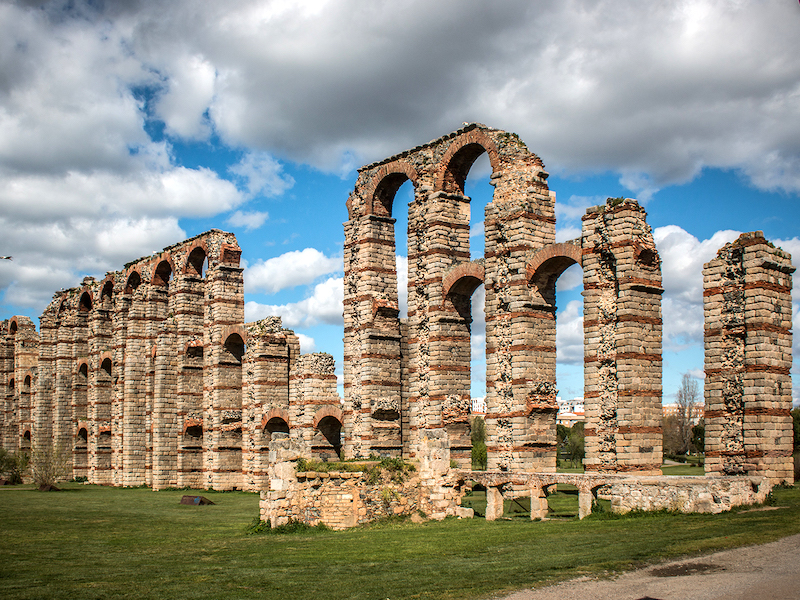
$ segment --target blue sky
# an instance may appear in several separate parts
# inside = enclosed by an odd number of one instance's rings
[[[36,319],[56,289],[78,285],[84,275],[101,276],[128,261],[213,227],[235,232],[243,251],[248,320],[277,312],[301,337],[305,351],[330,351],[341,371],[342,342],[341,291],[344,207],[359,166],[438,137],[474,120],[515,132],[545,161],[556,194],[559,239],[576,237],[584,209],[615,196],[635,197],[644,204],[662,257],[664,273],[664,394],[669,403],[685,371],[702,379],[702,263],[740,232],[758,230],[798,257],[800,247],[800,5],[791,2],[699,0],[653,4],[618,1],[394,2],[319,1],[159,2],[147,0],[110,3],[73,1],[1,1],[0,19],[0,255],[13,255],[14,261],[0,261],[0,319],[21,313]],[[573,269],[559,280],[559,387],[564,398],[582,395],[580,274]],[[473,202],[473,239],[478,249],[483,208],[491,196],[486,163],[475,165],[466,185]],[[480,319],[476,319],[474,395],[482,395]],[[800,325],[800,295],[794,293],[794,327]],[[396,207],[408,202],[409,183],[400,190]],[[399,230],[405,228],[405,216],[397,213]]]

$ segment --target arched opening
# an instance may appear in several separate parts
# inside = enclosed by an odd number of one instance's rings
[[[22,392],[25,393],[30,393],[31,389],[31,377],[32,376],[28,375],[24,377],[23,384]]]
[[[92,300],[91,296],[88,291],[82,294],[80,298],[79,305],[79,312],[89,312],[92,308]]]
[[[14,320],[12,320],[9,326],[9,334],[13,336],[17,334],[18,328],[17,322]]]
[[[445,397],[443,420],[451,438],[451,455],[463,469],[472,465],[471,419],[473,414],[483,416],[486,411],[486,344],[485,293],[482,261],[485,253],[484,226],[486,207],[493,202],[492,167],[487,149],[479,143],[469,143],[454,151],[445,166],[441,184],[445,192],[452,194],[453,210],[459,217],[450,237],[458,239],[457,249],[460,253],[460,261],[450,272],[451,277],[460,274],[459,279],[447,290],[447,298],[463,321],[449,334],[464,340],[452,344],[449,354],[457,356],[457,367],[452,374],[456,384],[451,395]],[[470,271],[479,267],[481,272],[479,277]]]
[[[85,363],[81,363],[78,370],[78,374],[81,382],[85,383],[88,378],[88,367],[87,363],[83,362]]]
[[[101,292],[101,304],[104,309],[108,310],[112,308],[113,304],[113,282],[109,280],[104,285]]]
[[[581,470],[584,451],[583,434],[584,410],[583,396],[584,374],[584,342],[582,286],[581,249],[579,242],[557,243],[544,248],[534,255],[527,269],[533,302],[553,315],[552,330],[543,335],[544,346],[552,344],[556,359],[554,377],[555,401],[557,406],[556,421],[557,463],[560,469]],[[543,323],[543,328],[547,330],[547,323]]]
[[[172,267],[168,260],[162,260],[157,266],[154,273],[152,282],[155,286],[167,288],[172,275]]]
[[[141,284],[141,276],[137,271],[133,271],[129,276],[125,288],[125,293],[130,294],[134,292]]]
[[[184,434],[184,444],[183,448],[186,450],[198,450],[202,449],[203,435],[203,429],[201,425],[192,425],[187,427],[186,428]]]
[[[12,395],[13,395],[15,388],[15,380],[12,378],[11,378],[8,383],[9,390]]]
[[[79,429],[76,439],[76,446],[84,448],[88,445],[88,433],[86,428],[83,427]]]
[[[338,419],[332,416],[325,416],[317,424],[312,452],[324,460],[338,460],[341,450],[341,430],[342,424]]]
[[[31,447],[31,432],[27,429],[23,434],[21,442],[21,450],[30,451]]]
[[[245,344],[241,336],[237,333],[233,333],[225,340],[223,362],[230,364],[241,364],[245,351]]]
[[[272,417],[264,427],[264,437],[268,440],[272,439],[272,434],[278,432],[288,434],[290,430],[288,425],[285,420],[279,417]]]
[[[207,258],[205,250],[199,246],[193,249],[189,255],[187,260],[186,271],[187,274],[193,275],[201,278],[205,276],[205,271],[207,267]]]
[[[108,378],[112,378],[112,370],[113,368],[111,358],[107,358],[102,361],[101,366],[101,370],[106,374]]]

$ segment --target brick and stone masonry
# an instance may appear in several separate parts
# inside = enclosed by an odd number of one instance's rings
[[[763,475],[775,482],[793,482],[792,443],[793,438],[791,377],[792,355],[792,311],[791,296],[793,268],[790,255],[768,242],[760,231],[742,234],[736,241],[726,245],[704,267],[705,355],[705,382],[706,472],[727,475]]]
[[[485,290],[488,467],[495,473],[551,473],[555,472],[556,356],[555,331],[555,283],[568,266],[581,264],[584,278],[584,344],[587,472],[598,475],[629,472],[643,476],[657,474],[661,461],[661,264],[644,211],[635,200],[616,198],[586,211],[579,240],[555,243],[555,193],[549,190],[544,165],[515,134],[472,123],[448,135],[360,169],[355,188],[348,198],[344,253],[344,402],[338,398],[332,356],[320,353],[301,356],[298,337],[274,317],[245,325],[241,252],[233,235],[215,229],[125,265],[124,269],[56,294],[40,319],[39,335],[30,320],[19,316],[0,323],[0,375],[2,379],[0,443],[11,451],[49,442],[72,453],[73,474],[102,484],[264,489],[270,476],[269,443],[276,434],[286,434],[316,457],[391,455],[418,459],[421,439],[447,440],[449,456],[461,467],[469,467],[471,295],[482,284]],[[762,475],[777,483],[791,480],[791,258],[755,232],[725,247],[705,268],[707,468],[710,473]],[[488,154],[495,196],[484,209],[485,257],[470,261],[470,200],[464,193],[464,180],[477,157]],[[408,209],[409,318],[399,319],[394,223],[395,194],[406,180],[415,187]]]
[[[38,336],[31,320],[19,316],[3,322],[0,361],[5,388],[0,429],[4,449],[28,449],[37,444],[50,444],[72,455],[72,476],[88,478],[89,482],[122,486],[150,485],[155,489],[178,486],[258,489],[264,486],[266,449],[273,431],[286,431],[308,442],[315,456],[332,456],[339,453],[342,415],[332,356],[321,353],[300,356],[299,339],[289,330],[282,329],[279,316],[244,325],[241,253],[233,234],[213,230],[130,264],[98,281],[87,277],[79,287],[57,293],[41,317]]]

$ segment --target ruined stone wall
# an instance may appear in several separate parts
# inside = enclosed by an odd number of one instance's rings
[[[587,469],[657,472],[661,459],[661,265],[643,209],[633,200],[617,200],[587,213],[580,240],[555,244],[555,194],[548,189],[545,167],[516,135],[473,123],[449,135],[360,169],[358,181],[348,200],[349,221],[345,224],[345,415],[351,435],[344,448],[349,457],[396,453],[395,431],[399,429],[403,455],[414,458],[419,430],[435,428],[447,429],[454,461],[469,467],[470,354],[471,296],[479,284],[485,287],[487,443],[490,469],[549,472],[556,469],[556,280],[573,263],[583,264],[586,302],[586,398],[590,419]],[[485,248],[483,259],[471,261],[469,247],[470,199],[464,195],[464,182],[475,159],[486,152],[492,168],[493,201],[484,208]],[[414,199],[408,207],[408,320],[402,324],[396,317],[395,248],[392,221],[394,194],[409,179],[414,184]]]
[[[584,462],[587,471],[613,472],[630,471],[659,474],[662,460],[662,357],[661,284],[660,261],[644,211],[635,200],[610,198],[605,205],[589,209],[583,218],[582,235],[582,264],[584,272],[584,402],[586,418],[586,458]]]
[[[419,467],[410,472],[388,471],[335,471],[329,472],[297,471],[297,459],[308,458],[311,449],[305,441],[297,438],[291,440],[287,434],[277,434],[270,443],[269,487],[261,491],[260,518],[274,527],[281,526],[292,520],[314,525],[322,523],[333,529],[344,529],[390,516],[424,514],[429,518],[442,519],[448,516],[472,516],[472,510],[458,506],[465,491],[464,482],[460,477],[447,477],[450,470],[450,445],[445,431],[441,429],[421,432]]]
[[[37,360],[39,373],[33,419],[35,441],[53,444],[73,453],[73,475],[86,476],[94,483],[121,485],[151,485],[155,488],[213,482],[213,476],[198,477],[221,451],[210,442],[223,425],[204,405],[204,381],[221,381],[223,385],[209,385],[209,395],[223,395],[225,362],[223,353],[211,345],[224,346],[223,329],[243,320],[243,306],[239,260],[239,250],[232,235],[216,229],[129,264],[123,270],[109,274],[101,281],[85,278],[81,287],[57,293],[41,318],[41,341]],[[216,482],[221,488],[241,486],[241,466],[238,475]],[[196,425],[194,438],[187,444],[186,431]],[[233,390],[233,397],[242,392],[234,380]],[[219,400],[222,410],[231,408]]]
[[[542,311],[531,307],[526,284],[526,265],[530,252],[555,242],[554,201],[548,190],[542,163],[516,135],[474,123],[454,133],[362,169],[348,201],[349,220],[345,225],[345,366],[345,413],[351,436],[344,447],[348,456],[366,456],[371,452],[416,456],[419,430],[444,427],[449,433],[454,460],[466,466],[469,462],[470,358],[471,294],[485,280],[487,315],[487,423],[490,436],[490,454],[505,466],[555,468],[555,398],[554,340],[552,352],[539,341],[552,333],[538,330]],[[464,181],[474,161],[486,151],[493,169],[494,201],[485,208],[486,248],[483,261],[470,261],[469,238],[470,199],[464,193]],[[394,194],[409,179],[415,187],[408,215],[408,321],[402,325],[397,317],[397,283],[393,224]],[[539,361],[543,353],[552,353],[551,361]],[[551,310],[545,318],[555,321]]]
[[[735,241],[725,246],[704,266],[705,356],[705,381],[706,473],[731,475],[758,475],[768,477],[776,483],[793,481],[792,448],[793,433],[791,416],[792,316],[791,292],[793,267],[790,256],[764,239],[762,231],[743,234]]]
[[[29,448],[32,433],[35,429],[35,390],[37,381],[38,367],[39,337],[31,320],[26,317],[16,316],[0,322],[0,384],[2,388],[0,395],[0,446],[11,451]]]

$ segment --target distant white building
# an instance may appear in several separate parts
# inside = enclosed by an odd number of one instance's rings
[[[485,397],[481,397],[479,398],[473,398],[471,412],[476,415],[481,416],[485,416],[487,407],[486,404]]]
[[[697,425],[702,418],[704,418],[704,404],[697,404],[693,406],[691,418],[692,425]],[[679,406],[676,404],[669,404],[665,405],[662,405],[663,417],[673,416],[677,416],[679,412]]]
[[[558,411],[556,419],[557,424],[563,425],[567,427],[571,427],[576,423],[585,421],[584,404],[584,398],[575,398],[571,400],[563,400],[558,396],[556,400],[558,407]]]

